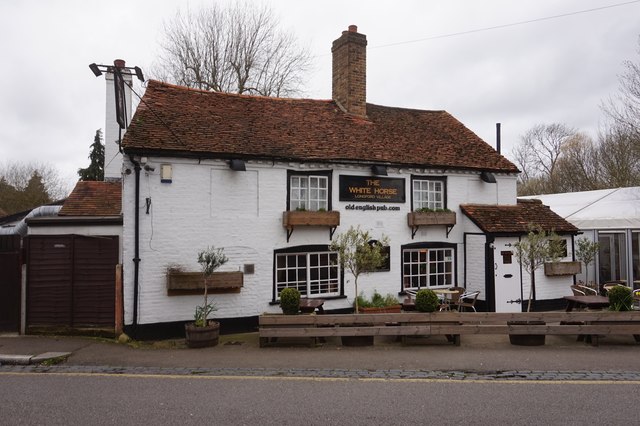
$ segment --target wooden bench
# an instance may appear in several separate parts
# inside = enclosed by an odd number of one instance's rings
[[[636,342],[640,342],[640,312],[590,311],[585,312],[492,313],[455,312],[382,314],[270,315],[262,315],[259,319],[259,329],[260,345],[265,346],[278,338],[312,338],[314,343],[316,338],[338,336],[398,336],[403,337],[440,335],[447,336],[452,343],[460,345],[460,335],[477,334],[505,334],[584,335],[590,336],[592,344],[598,345],[598,335],[633,335]],[[537,321],[544,321],[545,325],[522,324],[512,325],[512,321],[524,322]]]

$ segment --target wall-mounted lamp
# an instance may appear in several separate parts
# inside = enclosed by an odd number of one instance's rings
[[[496,183],[496,179],[493,173],[488,172],[486,171],[482,171],[480,175],[481,180],[487,183]]]
[[[230,160],[230,169],[236,171],[246,171],[246,168],[244,160],[238,159],[234,159]]]
[[[376,175],[383,176],[387,176],[387,168],[386,166],[378,165],[373,165],[371,168],[373,174]]]

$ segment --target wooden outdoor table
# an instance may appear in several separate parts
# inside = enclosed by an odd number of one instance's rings
[[[566,312],[571,312],[574,308],[579,307],[584,307],[588,308],[593,309],[605,308],[609,306],[609,298],[602,296],[563,296],[568,302],[566,309]]]
[[[317,308],[318,314],[324,314],[323,306],[325,299],[315,299],[301,298],[299,305],[301,313],[313,313]]]

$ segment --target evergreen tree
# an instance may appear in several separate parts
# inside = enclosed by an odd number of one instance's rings
[[[81,168],[77,170],[81,181],[100,181],[104,180],[104,161],[105,163],[104,154],[104,146],[102,143],[102,133],[100,129],[98,129],[95,135],[93,144],[90,146],[91,150],[88,157],[91,161],[90,165],[86,168]]]
[[[21,201],[22,205],[19,210],[24,210],[37,207],[43,205],[50,203],[52,201],[47,193],[45,185],[42,177],[38,172],[34,172],[22,193]]]

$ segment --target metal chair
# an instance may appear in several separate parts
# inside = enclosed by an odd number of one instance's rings
[[[463,308],[471,308],[475,312],[477,312],[475,306],[476,301],[481,291],[474,291],[470,292],[464,293],[459,296],[459,299],[455,305],[458,307],[458,311],[463,311]]]

